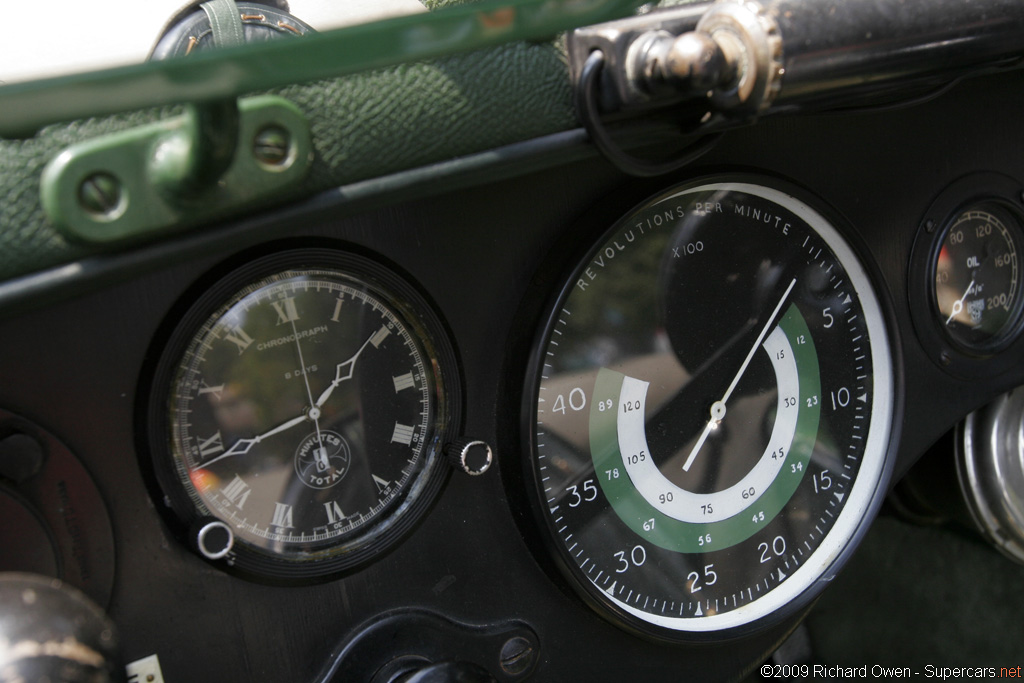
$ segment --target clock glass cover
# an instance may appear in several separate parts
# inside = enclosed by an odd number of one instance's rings
[[[194,304],[172,336],[158,370],[150,413],[157,474],[180,520],[193,524],[212,518],[230,527],[236,540],[226,562],[248,571],[269,576],[298,577],[329,574],[362,562],[391,544],[421,514],[439,488],[445,469],[438,453],[451,417],[448,399],[453,364],[439,323],[421,297],[401,279],[368,259],[327,250],[304,250],[279,254],[251,263],[220,281]]]

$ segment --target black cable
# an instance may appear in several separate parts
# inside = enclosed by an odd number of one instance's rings
[[[964,81],[964,77],[959,77],[914,97],[896,100],[882,104],[854,105],[846,107],[838,107],[820,110],[821,114],[852,114],[875,113],[894,111],[920,105],[942,96]]]
[[[691,163],[711,149],[721,137],[721,133],[703,137],[681,151],[679,156],[665,162],[654,162],[633,156],[624,151],[611,137],[608,131],[600,119],[597,102],[596,85],[604,64],[604,55],[600,50],[594,50],[585,62],[581,72],[579,87],[582,97],[577,99],[580,119],[595,146],[618,168],[631,175],[645,177],[665,174],[679,169]]]

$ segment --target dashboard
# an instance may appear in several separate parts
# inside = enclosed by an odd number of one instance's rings
[[[807,647],[783,663],[858,666],[1016,666],[1022,629],[1015,609],[1024,591],[1019,567],[985,543],[955,488],[958,424],[1024,381],[1017,248],[1024,248],[1024,164],[1019,116],[1024,100],[1018,71],[960,81],[923,102],[770,117],[725,132],[708,152],[677,171],[633,179],[600,156],[579,131],[504,147],[480,172],[482,154],[265,206],[193,231],[84,258],[43,287],[27,273],[8,279],[0,300],[1,568],[60,576],[99,604],[118,628],[125,663],[158,654],[163,680],[390,681],[427,662],[469,662],[499,680],[740,680],[753,672],[793,633]],[[658,392],[629,384],[631,371],[673,394],[672,366],[642,367],[657,355],[713,354],[720,345],[736,358],[708,380],[720,393],[743,362],[733,384],[749,401],[698,399],[675,457],[702,472],[721,425],[769,422],[753,439],[756,463],[809,428],[806,410],[783,432],[783,389],[792,388],[836,441],[853,428],[831,414],[860,401],[877,415],[855,496],[858,515],[819,568],[766,612],[730,610],[727,604],[762,580],[758,557],[778,556],[785,580],[801,564],[791,551],[818,488],[833,483],[818,461],[829,444],[808,445],[795,486],[768,515],[771,531],[732,529],[719,517],[656,516],[659,526],[687,519],[675,538],[735,535],[729,549],[686,548],[687,561],[611,530],[629,515],[610,503],[599,520],[577,522],[610,575],[660,567],[632,586],[688,594],[691,613],[681,626],[584,575],[547,498],[538,443],[562,451],[558,504],[607,499],[658,510],[658,495],[698,495],[693,505],[731,505],[719,491],[740,484],[758,500],[798,455],[765,474],[704,473],[702,483],[673,473],[665,489],[627,457],[668,447],[653,434]],[[729,275],[793,261],[812,237],[835,254],[835,267],[858,283],[836,300],[869,319],[873,363],[867,383],[854,372],[857,330],[835,342],[829,312],[809,293],[773,328],[812,270],[786,270],[773,294]],[[592,443],[600,437],[598,404],[617,410],[631,398],[649,401],[645,447],[632,450],[626,416],[608,422],[615,455],[644,500],[615,492]],[[658,242],[649,263],[623,249],[627,228],[665,214],[668,196],[692,222],[670,244],[703,260],[679,272],[669,266],[672,246]],[[808,238],[779,257],[764,237],[736,228],[743,205],[782,217]],[[590,310],[590,322],[572,323],[573,350],[557,350],[558,310]],[[694,600],[692,569],[708,593],[721,581],[723,604]],[[591,270],[607,249],[616,282],[606,289]],[[716,330],[735,318],[746,336],[735,350]],[[955,266],[981,252],[1011,269]],[[596,367],[618,368],[619,383],[601,393]],[[566,377],[544,377],[544,360],[556,351]],[[538,396],[553,394],[548,433]],[[712,606],[726,621],[693,626]],[[6,214],[3,230],[18,229],[18,217]],[[817,357],[799,351],[811,336]]]

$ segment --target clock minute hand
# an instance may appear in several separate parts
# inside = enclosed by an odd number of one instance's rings
[[[220,460],[233,456],[246,454],[255,445],[271,436],[287,430],[309,419],[305,413],[304,415],[291,419],[253,438],[242,438],[238,440],[223,453],[205,463],[201,466],[206,467]]]

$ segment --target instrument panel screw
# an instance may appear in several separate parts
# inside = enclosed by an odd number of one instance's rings
[[[935,224],[933,220],[928,220],[925,225],[926,231],[930,234],[934,232],[935,228]]]
[[[97,172],[87,177],[80,185],[78,196],[80,204],[85,211],[96,218],[110,220],[118,217],[123,211],[125,202],[121,182],[112,174],[104,172]]]
[[[949,366],[952,361],[950,354],[946,351],[942,351],[940,355],[940,360],[943,366]]]
[[[46,456],[43,446],[34,437],[21,433],[15,433],[0,440],[0,478],[4,478],[16,484],[20,484],[30,479],[42,471]]]
[[[503,671],[507,674],[513,676],[519,676],[529,671],[533,666],[537,653],[536,649],[527,637],[515,636],[505,642],[502,648],[500,656],[500,664]]]
[[[291,140],[288,131],[280,126],[272,124],[263,128],[256,134],[253,145],[253,152],[255,157],[260,163],[270,166],[285,166],[291,157]]]

